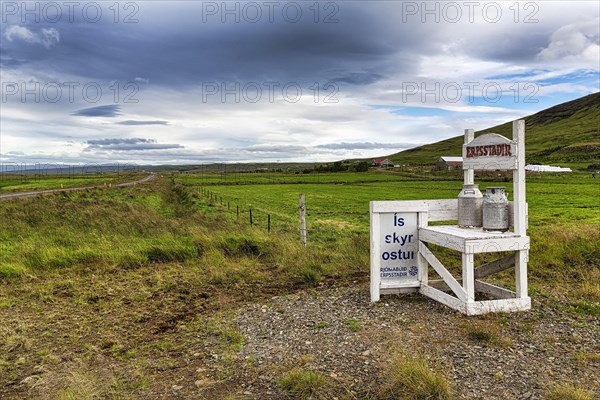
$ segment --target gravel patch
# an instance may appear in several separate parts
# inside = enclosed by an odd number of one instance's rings
[[[430,364],[442,370],[454,386],[461,399],[541,399],[545,388],[550,384],[567,382],[581,385],[599,394],[600,371],[599,354],[599,324],[597,318],[569,311],[566,306],[546,298],[534,298],[532,311],[477,317],[466,317],[421,295],[383,296],[379,303],[370,303],[368,289],[363,283],[351,287],[319,289],[286,296],[273,297],[269,303],[242,306],[235,319],[246,340],[244,348],[239,354],[240,370],[237,380],[246,398],[265,399],[286,398],[277,385],[283,374],[295,367],[319,371],[325,375],[332,386],[327,397],[374,398],[385,380],[386,365],[395,353],[420,354],[430,359]]]

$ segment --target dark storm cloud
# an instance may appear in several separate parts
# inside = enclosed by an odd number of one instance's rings
[[[103,105],[105,106],[100,106],[82,109],[76,111],[71,114],[75,116],[100,117],[115,117],[120,115],[120,105]]]
[[[184,147],[178,144],[165,144],[157,143],[154,139],[140,138],[108,138],[104,139],[99,139],[89,140],[85,143],[89,146],[84,151],[92,151],[96,150],[109,151],[135,151],[158,150],[180,149]]]
[[[147,121],[137,120],[125,120],[127,121],[122,121],[117,123],[117,124],[129,126],[148,125],[169,125],[169,121],[157,120],[151,120]]]
[[[371,73],[364,72],[360,73],[351,73],[345,76],[332,79],[333,82],[341,82],[353,84],[358,85],[366,85],[377,82],[383,78],[383,76],[377,73]]]
[[[314,23],[307,7],[304,11],[306,17],[296,24],[278,18],[273,24],[265,18],[257,23],[222,23],[218,17],[202,23],[202,2],[185,2],[186,10],[176,13],[148,2],[140,4],[139,23],[129,24],[115,23],[107,17],[95,24],[80,21],[51,24],[60,34],[60,43],[49,49],[39,46],[28,46],[16,40],[6,41],[4,51],[6,60],[18,60],[34,68],[41,68],[64,74],[82,77],[95,81],[132,81],[141,75],[154,85],[172,87],[189,87],[209,81],[307,81],[324,83],[331,80],[353,84],[365,85],[376,81],[385,75],[386,70],[413,70],[416,66],[415,55],[436,45],[425,40],[436,33],[428,31],[424,25],[404,26],[391,18],[385,19],[396,6],[387,2],[374,2],[368,11],[352,2],[340,3],[336,23]],[[32,30],[44,29],[43,24],[29,24]],[[8,26],[21,25],[20,21],[8,21]],[[390,57],[399,54],[407,54],[391,62]]]
[[[470,46],[464,49],[465,53],[483,60],[505,62],[525,62],[533,60],[538,53],[548,45],[550,36],[552,32],[548,30],[544,32],[536,32],[525,34],[517,30],[513,31],[508,31],[501,37],[492,38],[488,35],[482,35],[474,37]],[[494,45],[489,45],[493,39]]]

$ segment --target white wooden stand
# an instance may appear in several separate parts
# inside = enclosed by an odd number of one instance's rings
[[[458,199],[440,200],[422,200],[423,205],[414,210],[419,212],[418,247],[418,258],[420,286],[413,289],[467,315],[477,315],[492,312],[507,312],[527,310],[531,308],[531,301],[527,292],[527,267],[530,238],[526,235],[527,223],[527,206],[525,196],[524,120],[513,122],[513,141],[494,134],[479,137],[475,141],[473,130],[465,130],[464,165],[464,184],[474,184],[474,169],[485,169],[489,170],[504,169],[513,170],[513,184],[514,202],[509,202],[509,220],[514,231],[502,232],[486,232],[479,228],[461,228],[455,225],[429,226],[428,222],[458,220]],[[484,144],[490,137],[492,141],[499,140],[511,149],[511,157],[476,157],[469,159],[465,158],[467,145]],[[453,276],[426,245],[432,244],[462,252],[462,276],[458,279]],[[379,294],[398,292],[398,288],[391,290],[382,285],[379,276],[377,257],[377,244],[372,243],[371,282],[371,301],[379,301]],[[483,281],[482,278],[513,267],[515,272],[515,292]],[[474,261],[475,253],[515,252],[476,268]],[[442,279],[429,282],[428,272],[430,265]],[[492,298],[491,300],[475,300],[476,291]],[[405,202],[413,208],[415,202]]]
[[[526,235],[527,223],[527,208],[525,196],[525,187],[524,120],[513,121],[513,134],[512,149],[516,151],[516,157],[501,159],[491,162],[489,158],[475,162],[465,162],[464,184],[474,184],[474,169],[496,169],[499,165],[513,170],[513,185],[514,201],[510,205],[509,219],[514,228],[512,232],[486,232],[481,229],[461,228],[457,226],[426,226],[419,229],[419,253],[423,269],[419,292],[467,315],[477,315],[492,312],[507,312],[527,310],[531,308],[531,302],[527,292],[527,267],[530,238]],[[429,249],[426,244],[433,244],[462,252],[462,277],[460,281],[454,278]],[[480,279],[512,267],[515,271],[515,292],[485,282]],[[515,253],[475,268],[474,254],[511,251]],[[428,282],[427,266],[431,266],[442,279],[437,282]],[[474,131],[465,130],[465,149],[474,139]],[[475,300],[476,291],[493,298],[492,300]],[[458,201],[448,204],[450,210],[458,212]],[[441,220],[432,209],[428,221]],[[444,220],[455,219],[443,216]],[[443,289],[449,290],[451,294]]]

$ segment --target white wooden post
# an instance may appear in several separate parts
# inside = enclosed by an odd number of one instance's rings
[[[473,254],[467,254],[463,252],[462,257],[462,285],[466,295],[466,302],[469,303],[474,301],[474,258]],[[467,185],[474,184],[474,168],[468,168],[464,170],[464,184]],[[467,144],[474,140],[474,129],[464,129],[464,143]]]
[[[513,179],[514,201],[515,205],[514,212],[514,219],[513,223],[515,233],[523,236],[526,235],[526,209],[525,172],[525,120],[518,120],[513,122],[513,140],[517,142],[517,167],[513,172]]]
[[[528,257],[528,250],[520,250],[516,251],[515,258],[515,284],[516,288],[515,292],[517,298],[523,298],[528,297],[527,267]]]
[[[306,225],[305,201],[305,197],[304,194],[300,194],[299,197],[299,202],[300,224],[300,236],[301,242],[304,247],[306,247],[307,238]]]
[[[474,293],[475,293],[474,272],[474,254],[468,253],[463,252],[462,257],[462,281],[463,287],[466,293],[466,303],[474,302],[475,298]]]
[[[474,169],[470,168],[466,169],[464,169],[464,184],[467,185],[474,184]],[[474,130],[472,129],[465,129],[464,134],[464,143],[467,144],[473,140],[474,138]]]
[[[381,278],[379,264],[372,261],[380,256],[380,245],[379,241],[375,239],[373,232],[380,232],[380,217],[378,213],[374,213],[373,210],[374,203],[370,202],[370,208],[371,220],[370,224],[371,234],[371,242],[370,246],[371,252],[370,277],[370,286],[371,302],[376,302],[380,300],[380,294]]]
[[[526,179],[525,172],[525,120],[513,121],[513,138],[517,143],[517,168],[513,171],[514,209],[514,231],[521,236],[525,236],[527,227],[527,218],[525,180]],[[518,298],[528,297],[527,272],[528,250],[518,250],[515,255],[515,278],[516,294]]]
[[[417,263],[419,270],[419,275],[420,273],[419,279],[422,285],[428,285],[429,281],[428,280],[428,272],[429,264],[420,251],[418,250]],[[428,212],[422,212],[418,214],[418,229],[424,228],[428,226]]]

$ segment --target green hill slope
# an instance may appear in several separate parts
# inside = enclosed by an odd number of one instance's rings
[[[575,163],[600,162],[600,92],[568,102],[554,106],[525,118],[526,124],[526,157],[527,163]],[[393,163],[400,164],[433,164],[442,156],[461,156],[463,140],[463,135],[453,138],[407,150],[388,156]],[[476,136],[484,133],[495,132],[511,138],[512,132],[512,121],[485,130],[476,132]]]

